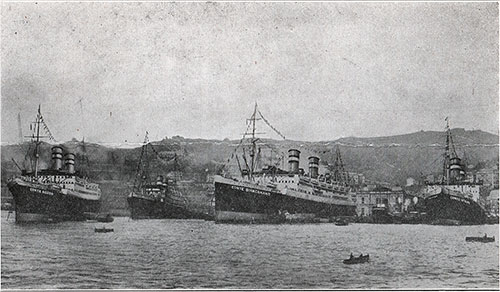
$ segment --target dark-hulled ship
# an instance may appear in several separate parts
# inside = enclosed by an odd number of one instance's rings
[[[448,121],[446,118],[446,140],[444,161],[442,179],[439,183],[430,183],[425,186],[423,203],[421,201],[421,206],[426,213],[430,223],[439,224],[485,224],[487,217],[486,213],[480,202],[480,183],[466,178],[465,167],[462,161],[458,156],[456,152]]]
[[[146,137],[141,150],[141,154],[138,166],[137,175],[133,188],[127,198],[131,219],[187,219],[202,218],[202,215],[190,210],[187,200],[175,185],[179,175],[177,171],[170,172],[165,178],[163,175],[156,175],[156,181],[150,173],[149,166],[150,159],[148,155],[148,147],[154,154],[158,154],[151,143],[149,143],[146,132]],[[173,160],[175,165],[177,156],[174,156]],[[160,160],[164,162],[161,157],[157,155]]]
[[[327,174],[319,174],[319,157],[313,156],[308,157],[309,169],[307,174],[300,166],[300,149],[288,149],[288,170],[283,170],[272,164],[257,170],[257,165],[262,152],[261,146],[256,143],[261,139],[256,137],[255,121],[262,120],[279,135],[284,138],[262,115],[258,109],[256,104],[250,123],[237,149],[241,146],[243,153],[242,157],[244,164],[242,168],[238,155],[233,154],[237,161],[241,176],[219,175],[215,176],[215,221],[219,223],[271,223],[294,222],[313,222],[317,219],[345,216],[355,216],[356,205],[351,199],[348,185],[335,181]],[[248,152],[249,159],[245,158]]]
[[[127,199],[132,219],[188,219],[197,217],[189,210],[185,197],[172,185],[175,185],[175,181],[171,179],[167,179],[160,175],[159,175],[155,182],[146,182],[138,187],[132,192],[130,194]]]
[[[52,147],[52,166],[47,169],[39,169],[39,155],[41,141],[40,127],[43,126],[49,137],[53,138],[44,121],[39,107],[37,116],[34,124],[34,133],[31,138],[35,145],[34,154],[34,170],[23,170],[21,176],[15,177],[9,180],[7,185],[13,196],[16,222],[51,222],[84,220],[91,216],[96,216],[100,209],[101,191],[98,184],[90,182],[87,178],[75,171],[75,155],[71,153],[64,153],[64,149],[61,145]]]

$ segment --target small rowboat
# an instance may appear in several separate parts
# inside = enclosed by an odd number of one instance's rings
[[[95,231],[97,233],[103,233],[114,232],[114,229],[112,228],[105,228],[107,227],[97,228],[96,226]]]
[[[369,261],[369,256],[368,254],[366,255],[361,255],[358,257],[352,257],[348,259],[343,260],[343,263],[346,264],[358,264],[365,263]]]
[[[484,243],[493,242],[495,241],[495,237],[487,237],[486,235],[482,237],[466,237],[466,241],[469,242],[482,242]]]

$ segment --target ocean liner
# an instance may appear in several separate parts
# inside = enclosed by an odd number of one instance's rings
[[[465,166],[462,161],[458,156],[456,152],[448,121],[446,118],[446,140],[442,178],[439,183],[429,183],[425,186],[424,193],[423,207],[431,223],[444,224],[481,224],[485,223],[487,218],[486,213],[480,203],[480,191],[481,183],[471,180],[466,179]]]
[[[133,188],[127,198],[131,219],[192,219],[202,216],[194,212],[189,209],[187,200],[179,190],[176,185],[177,175],[176,171],[169,173],[166,177],[157,174],[156,179],[150,173],[150,159],[148,153],[148,147],[157,156],[159,160],[165,163],[153,146],[149,141],[146,132],[146,137],[143,145]],[[175,165],[177,155],[173,159]]]
[[[224,175],[218,175],[214,177],[215,191],[215,221],[219,223],[270,223],[293,222],[310,222],[322,218],[329,219],[342,216],[355,216],[355,204],[348,194],[350,188],[347,184],[336,181],[328,174],[319,174],[319,157],[313,156],[308,157],[309,169],[307,173],[300,166],[300,149],[288,149],[288,170],[281,169],[272,163],[259,169],[257,168],[263,155],[263,144],[257,144],[261,139],[256,137],[257,132],[255,126],[257,120],[262,120],[274,131],[284,139],[285,137],[268,122],[257,108],[257,104],[255,104],[254,112],[249,120],[247,130],[233,154],[240,172],[238,176]],[[241,165],[237,152],[240,147],[243,153],[242,158],[245,166]]]
[[[49,222],[85,220],[89,216],[96,215],[99,211],[100,207],[101,191],[98,184],[91,182],[74,169],[75,155],[69,152],[65,153],[63,146],[52,146],[52,166],[47,169],[39,169],[40,146],[41,142],[40,127],[44,128],[49,138],[54,139],[43,119],[39,105],[34,127],[34,133],[31,138],[34,143],[34,167],[29,170],[22,170],[22,175],[9,180],[7,184],[9,190],[13,196],[16,222]]]

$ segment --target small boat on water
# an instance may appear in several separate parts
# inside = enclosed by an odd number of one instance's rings
[[[97,228],[96,226],[95,231],[97,233],[103,233],[114,232],[114,229],[112,228],[105,228],[107,227]]]
[[[351,257],[348,259],[343,260],[343,263],[346,264],[358,264],[365,263],[369,261],[369,255],[361,255],[357,257],[354,257],[351,253]]]
[[[495,241],[495,237],[488,237],[486,234],[482,237],[466,237],[466,241],[469,242],[482,242],[484,243],[493,242]]]
[[[336,226],[347,226],[349,224],[347,220],[337,220],[335,223]]]
[[[101,214],[97,216],[96,219],[99,222],[105,223],[109,223],[114,221],[114,218],[109,214]]]

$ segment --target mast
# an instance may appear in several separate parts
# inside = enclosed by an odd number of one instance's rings
[[[27,137],[31,138],[31,142],[34,142],[35,146],[34,153],[35,162],[35,166],[33,168],[33,162],[30,155],[31,166],[30,164],[30,170],[34,170],[34,176],[36,177],[38,176],[39,160],[39,150],[41,143],[41,138],[48,138],[52,141],[56,141],[45,122],[44,123],[43,117],[41,113],[41,105],[39,105],[37,114],[36,118],[34,122],[30,123],[30,129],[33,133]],[[40,136],[40,126],[44,126],[43,127],[46,134],[45,136]],[[35,129],[32,129],[34,125]],[[27,151],[30,152],[30,150]]]
[[[41,105],[39,105],[38,111],[35,123],[36,131],[36,137],[34,154],[35,158],[35,177],[39,176],[38,175],[38,170],[39,152],[40,138],[40,134],[39,129],[40,131],[41,115]]]
[[[449,184],[449,162],[450,158],[449,151],[449,125],[448,118],[447,116],[445,120],[446,122],[446,129],[445,127],[446,135],[446,140],[444,157],[443,172],[443,178],[446,183]]]
[[[445,118],[446,124],[446,135],[445,154],[443,168],[443,176],[446,183],[446,184],[450,184],[450,170],[451,160],[457,158],[458,158],[451,133],[451,130],[449,124],[449,118],[447,117]]]
[[[145,146],[144,145],[145,149],[144,153],[145,157],[145,169],[144,176],[146,184],[149,184],[150,182],[150,172],[149,174],[150,168],[150,160],[148,156],[148,149],[147,145],[149,144],[149,140]]]
[[[341,183],[346,184],[346,185],[350,183],[349,178],[349,174],[345,171],[343,162],[341,157],[340,148],[338,144],[336,146],[336,155],[333,167],[334,173],[334,180]]]
[[[18,127],[19,143],[21,143],[22,144],[24,140],[23,139],[22,129],[21,124],[21,114],[19,111],[18,116]]]
[[[257,143],[260,139],[256,136],[259,134],[266,134],[264,133],[257,132],[257,121],[262,120],[275,132],[281,137],[285,140],[285,136],[283,135],[265,119],[261,112],[258,109],[257,103],[255,101],[254,110],[250,118],[246,119],[246,123],[247,127],[239,143],[234,150],[227,162],[236,157],[239,169],[243,176],[247,175],[249,180],[253,180],[254,173],[256,168],[259,167],[259,162],[261,158],[261,148],[257,146]],[[244,164],[240,163],[238,155],[236,154],[238,149],[244,151],[242,156]],[[246,158],[248,150],[249,159]],[[246,166],[245,171],[241,168]],[[223,168],[226,166],[225,164],[221,167]]]
[[[253,174],[255,165],[255,161],[256,145],[255,133],[256,127],[255,123],[256,121],[257,105],[256,101],[255,104],[254,111],[251,118],[252,128],[251,144],[252,144],[250,152],[251,162],[249,174],[250,179],[252,180],[253,178]]]
[[[138,190],[142,184],[144,179],[143,175],[144,171],[144,168],[140,169],[143,163],[143,159],[146,152],[147,145],[149,140],[148,139],[148,133],[146,130],[146,132],[142,148],[141,149],[141,153],[138,165],[137,166],[137,170],[134,182],[134,186],[133,187],[134,191]],[[138,178],[138,176],[140,176],[139,183],[137,182]]]

